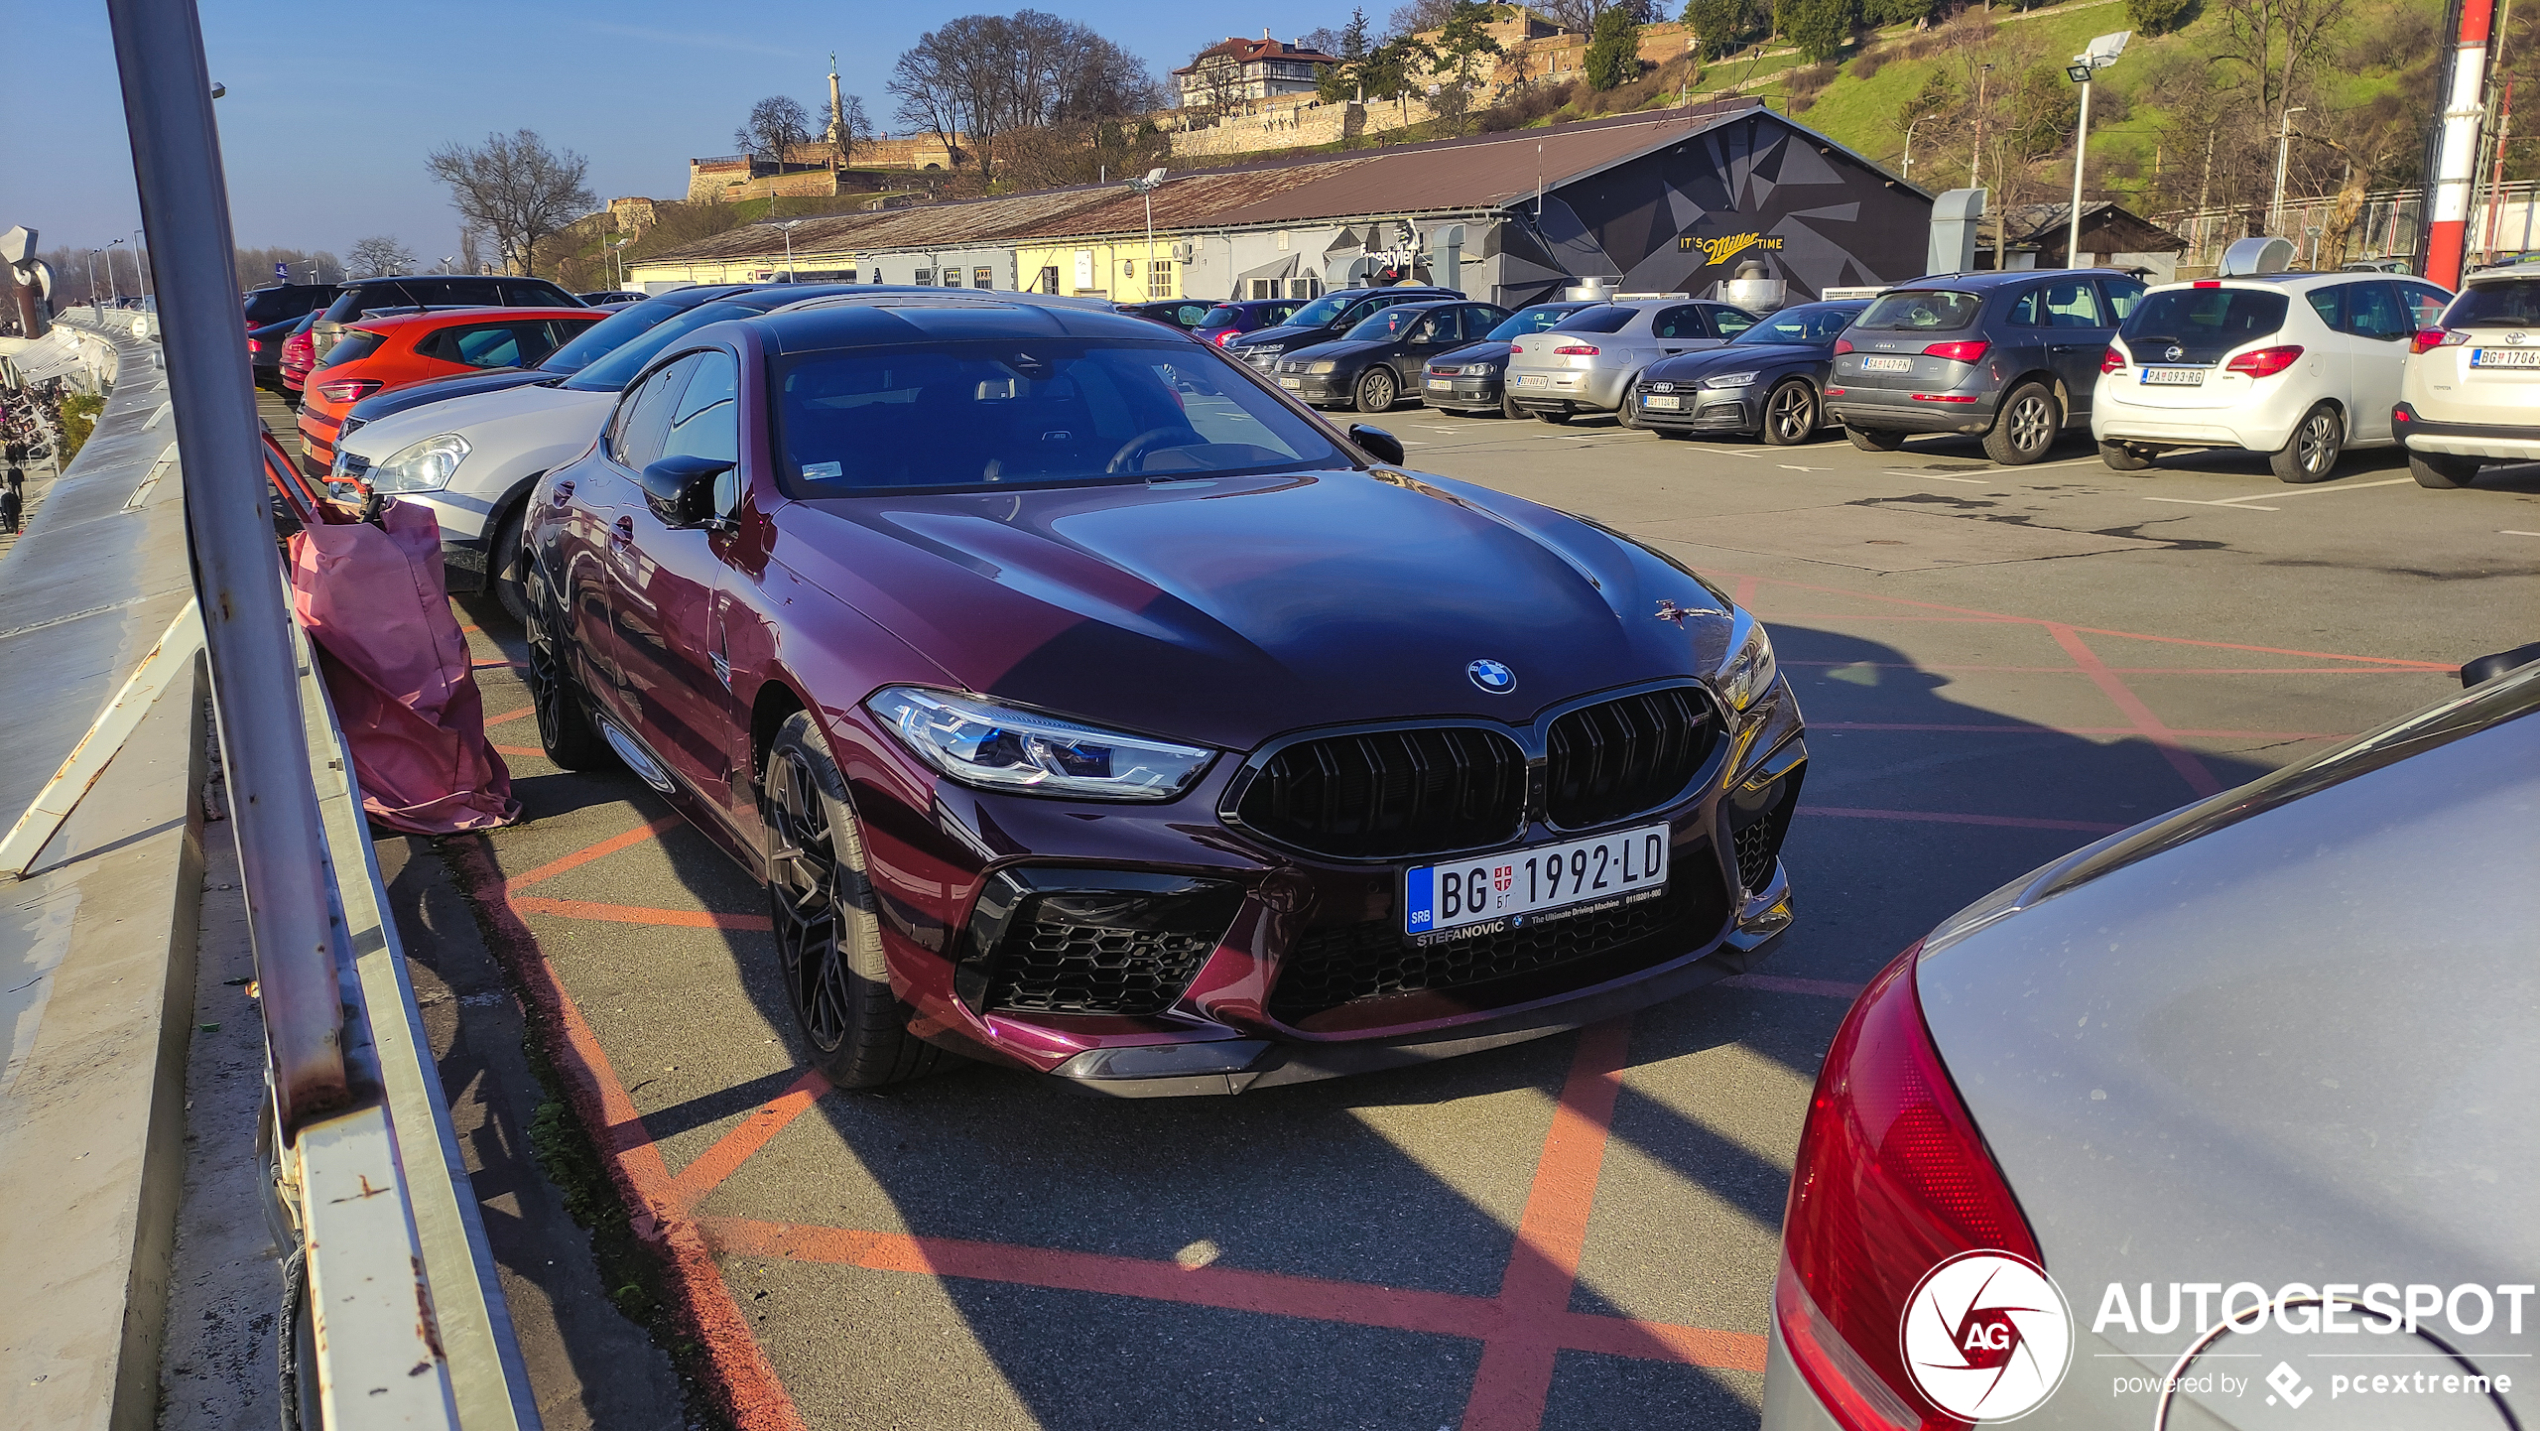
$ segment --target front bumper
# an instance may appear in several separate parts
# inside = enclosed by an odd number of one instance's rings
[[[2440,454],[2475,457],[2514,462],[2540,461],[2540,425],[2496,424],[2471,424],[2430,420],[2417,415],[2411,404],[2402,402],[2394,410],[2394,430],[2410,450]]]
[[[1717,390],[1680,387],[1673,393],[1640,392],[1636,421],[1644,427],[1695,432],[1746,434],[1760,430],[1760,405],[1752,399],[1756,390],[1751,387]],[[1652,403],[1672,396],[1680,405],[1672,410]]]
[[[1823,403],[1830,418],[1844,427],[1864,430],[1915,433],[1983,434],[1992,430],[2001,393],[1922,394],[1910,389],[1880,389],[1837,385],[1827,388]],[[1964,401],[1940,401],[1943,397],[1968,399]]]
[[[1283,391],[1309,404],[1325,404],[1351,401],[1354,395],[1352,389],[1357,374],[1336,372],[1327,374],[1273,373],[1267,374]]]
[[[1503,387],[1498,375],[1442,377],[1424,374],[1419,392],[1423,405],[1434,408],[1458,410],[1475,409],[1496,409],[1503,406]]]
[[[1531,954],[1471,983],[1425,984],[1303,1008],[1281,1004],[1280,979],[1306,948],[1371,969],[1438,957],[1439,944],[1416,956],[1393,929],[1404,867],[1433,861],[1343,862],[1273,851],[1194,811],[1214,809],[1239,761],[1229,758],[1180,801],[1144,809],[983,794],[908,772],[909,787],[862,804],[892,983],[918,1036],[979,1060],[1057,1075],[1083,1091],[1130,1097],[1222,1094],[1419,1063],[1542,1037],[1664,1000],[1745,970],[1791,919],[1791,887],[1777,855],[1806,769],[1802,721],[1787,684],[1779,684],[1739,731],[1725,733],[1697,782],[1672,804],[1597,827],[1608,830],[1664,822],[1673,854],[1664,910],[1647,903],[1636,933],[1606,936],[1629,922],[1630,910],[1582,919],[1548,958]],[[1018,1007],[1016,969],[1043,978],[1051,950],[1084,947],[1081,903],[1053,917],[1047,902],[1025,909],[1021,898],[1115,893],[1144,913],[1103,927],[1155,931],[1153,892],[1164,879],[1239,891],[1231,919],[1216,911],[1189,966],[1141,987],[1167,987],[1168,997],[1135,1014]],[[1557,838],[1535,825],[1515,849]]]

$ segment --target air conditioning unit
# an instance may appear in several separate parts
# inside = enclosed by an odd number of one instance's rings
[[[1195,259],[1196,245],[1188,240],[1172,244],[1171,257],[1175,262],[1187,264]]]

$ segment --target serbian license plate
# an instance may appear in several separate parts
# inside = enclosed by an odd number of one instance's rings
[[[2474,368],[2540,368],[2540,349],[2511,348],[2507,349],[2472,349],[2470,365]]]
[[[1282,376],[1278,380],[1280,386],[1286,389],[1302,389],[1302,379],[1297,377]]]
[[[1655,410],[1680,410],[1682,406],[1682,398],[1674,395],[1653,395],[1643,398],[1642,407]]]
[[[2141,383],[2147,385],[2200,386],[2206,373],[2201,368],[2167,367],[2147,367],[2142,370]]]
[[[1662,823],[1584,840],[1544,846],[1451,864],[1411,868],[1405,874],[1404,935],[1416,944],[1478,936],[1597,911],[1663,893],[1668,875],[1669,827]]]
[[[1862,359],[1862,370],[1868,372],[1880,372],[1903,373],[1912,371],[1912,360],[1907,357],[1893,357],[1867,356]]]
[[[1433,390],[1452,390],[1454,384],[1451,379],[1437,378],[1426,379],[1426,387]]]
[[[1550,386],[1550,379],[1547,375],[1533,374],[1521,376],[1519,385],[1530,388],[1544,388]]]

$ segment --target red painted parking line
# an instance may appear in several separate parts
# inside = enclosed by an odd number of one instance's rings
[[[2128,828],[2123,825],[2098,822],[1942,812],[1814,806],[1802,803],[1794,813],[1805,815],[1882,820],[1974,825],[2032,829],[2059,830],[2105,834]]]
[[[773,927],[768,916],[625,905],[578,900],[513,895],[510,902],[521,912],[590,921],[657,926],[765,932]]]
[[[1723,986],[1849,1000],[1857,997],[1864,986],[1859,984],[1766,974],[1734,975],[1721,981]]]
[[[802,1112],[806,1111],[832,1087],[818,1070],[806,1070],[786,1091],[757,1110],[677,1175],[670,1192],[683,1208],[693,1207]]]
[[[472,661],[471,670],[480,670],[497,668],[526,669],[526,662],[517,661],[504,657]]]
[[[660,818],[540,866],[507,881],[508,888],[517,888],[542,881],[657,836],[682,824],[681,816],[672,815]]]
[[[1742,609],[1751,607],[1759,584],[1759,578],[1750,575],[1738,578],[1732,592],[1732,603]]]
[[[535,706],[530,706],[487,717],[483,723],[489,727],[532,716],[535,714]]]
[[[2241,675],[2419,675],[2444,672],[2444,668],[2381,665],[2346,667],[2163,667],[2111,665],[2108,669],[2120,675],[2206,676]],[[1784,659],[1778,664],[1792,668],[1856,669],[2079,675],[2088,674],[2070,664],[2050,666],[1946,662],[1880,662]]]
[[[2073,627],[2050,622],[2044,628],[2093,680],[2143,738],[2155,746],[2199,798],[2219,794],[2225,787],[2198,756],[2177,741],[2176,736],[2134,692],[2100,660]]]
[[[492,749],[498,753],[507,756],[544,758],[545,753],[542,748],[501,745],[493,745]]]
[[[2137,726],[2088,727],[2052,726],[2033,724],[1955,724],[1809,721],[1806,728],[1811,731],[1834,731],[2086,735],[2139,735]],[[2171,735],[2222,739],[2325,740],[2346,739],[2347,735],[2332,733],[2169,728]]]

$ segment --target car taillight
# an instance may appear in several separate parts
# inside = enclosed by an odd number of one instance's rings
[[[2127,355],[2117,346],[2111,343],[2104,353],[2100,369],[2103,374],[2119,371],[2126,367],[2128,363]]]
[[[1918,943],[1873,979],[1845,1018],[1822,1065],[1803,1132],[1785,1220],[1784,1257],[1775,1292],[1775,1316],[1785,1344],[1806,1381],[1845,1431],[1909,1431],[1965,1425],[1923,1404],[1902,1361],[1902,1316],[1915,1287],[1941,1262],[1966,1251],[1995,1250],[2041,1262],[2037,1241],[1959,1098],[1925,1026],[1913,975],[1922,948]]]
[[[247,345],[251,355],[256,354],[261,352],[261,341],[254,338],[249,338]]]
[[[2269,377],[2287,369],[2302,356],[2303,350],[2299,345],[2284,345],[2254,350],[2232,358],[2226,365],[2227,371],[2245,374],[2253,378]]]
[[[1832,350],[1834,354],[1839,355],[1855,352],[1854,346],[1849,343],[1848,339],[1838,338],[1835,342]]]
[[[1570,344],[1557,347],[1552,351],[1555,356],[1598,356],[1601,350],[1594,345],[1578,344]]]
[[[2222,286],[2219,280],[2202,280],[2193,282],[2192,287],[2199,289],[2216,289]]]
[[[2412,338],[2411,352],[2421,354],[2442,346],[2456,346],[2467,343],[2469,336],[2465,331],[2431,328],[2417,331]]]
[[[382,385],[379,380],[359,379],[339,379],[319,384],[316,390],[331,402],[350,404],[378,390]]]
[[[1234,337],[1238,335],[1238,330],[1229,329],[1218,334],[1213,341],[1219,346],[1223,347]]]
[[[1939,357],[1951,361],[1971,363],[1978,362],[1989,348],[1989,343],[1982,340],[1967,340],[1931,344],[1923,350],[1923,355]]]

